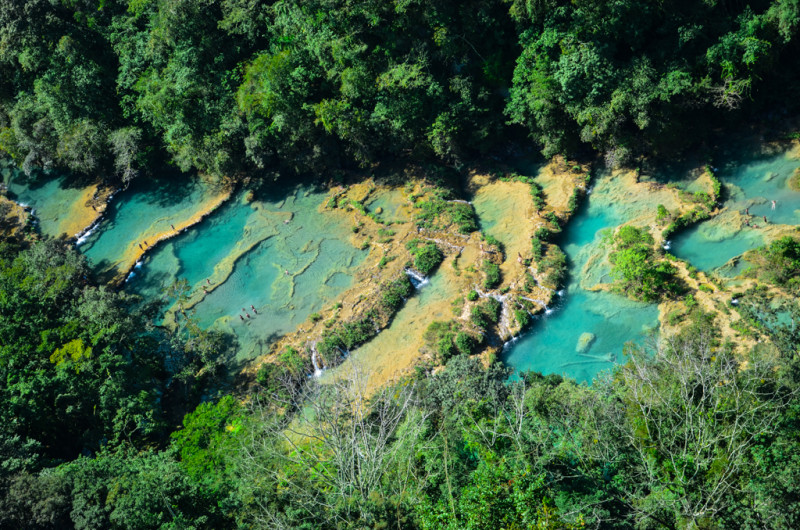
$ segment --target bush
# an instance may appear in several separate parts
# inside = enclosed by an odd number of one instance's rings
[[[479,297],[478,291],[472,290],[467,294],[467,300],[472,301],[476,301]]]
[[[393,313],[403,305],[405,299],[409,297],[413,291],[413,286],[407,275],[403,275],[383,286],[381,302],[383,308],[388,312]]]
[[[486,260],[482,266],[482,271],[484,272],[485,276],[483,284],[484,288],[491,289],[499,285],[501,278],[501,274],[499,266],[493,262]]]
[[[443,364],[458,351],[453,341],[456,337],[457,323],[453,321],[446,322],[438,321],[434,321],[428,327],[423,335],[423,339],[428,348],[432,349],[435,353],[437,362]]]
[[[680,290],[675,267],[667,261],[659,261],[655,258],[652,246],[654,242],[653,238],[647,231],[631,226],[623,226],[612,238],[614,250],[608,257],[612,265],[611,275],[618,282],[617,288],[631,298],[644,301],[653,302],[660,300],[664,295],[675,295]]]
[[[456,227],[457,231],[461,233],[466,234],[476,231],[478,228],[477,217],[473,207],[469,204],[463,203],[448,203],[448,211],[451,218]]]
[[[545,275],[542,282],[548,287],[554,289],[561,285],[567,273],[567,261],[566,256],[561,249],[554,245],[549,247],[546,257],[540,263],[541,268],[545,271]]]
[[[515,318],[521,328],[525,327],[530,323],[531,319],[530,315],[527,310],[520,309],[516,309],[514,312]]]
[[[467,355],[471,354],[474,349],[478,343],[476,339],[471,335],[463,331],[458,333],[455,337],[454,342],[456,349],[461,353]]]
[[[531,239],[532,249],[532,257],[535,263],[539,263],[544,255],[544,247],[541,239],[535,236]]]
[[[419,239],[414,239],[407,244],[407,247],[414,258],[414,268],[427,277],[443,260],[444,255],[434,242],[424,242]]]
[[[657,222],[660,222],[666,219],[671,215],[664,205],[660,204],[659,204],[657,208],[657,212],[656,219]]]

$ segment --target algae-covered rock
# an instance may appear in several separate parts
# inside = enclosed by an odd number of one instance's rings
[[[800,191],[800,168],[796,168],[788,180],[788,187],[795,191]]]
[[[375,209],[375,213],[377,214],[381,214],[383,213],[383,209],[382,207],[378,207]]]
[[[584,353],[589,350],[592,344],[596,339],[596,334],[589,332],[585,332],[580,335],[576,347],[576,352],[580,353]]]

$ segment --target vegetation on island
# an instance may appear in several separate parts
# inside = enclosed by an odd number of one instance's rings
[[[654,240],[651,234],[644,229],[625,224],[616,233],[606,234],[607,242],[613,247],[608,258],[612,266],[611,275],[617,281],[615,288],[633,299],[650,302],[658,301],[664,296],[674,296],[681,292],[681,285],[676,276],[677,269],[668,261],[657,256],[654,249]]]

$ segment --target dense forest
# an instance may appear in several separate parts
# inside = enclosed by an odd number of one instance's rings
[[[299,171],[367,165],[388,157],[434,160],[457,166],[470,156],[506,150],[514,139],[524,145],[528,136],[547,155],[601,152],[614,164],[623,164],[642,154],[671,154],[702,141],[712,129],[792,110],[796,105],[798,4],[793,0],[651,2],[634,0],[602,1],[371,1],[141,0],[7,0],[0,8],[0,147],[24,168],[56,166],[128,180],[164,162],[214,175],[255,174],[283,168]]]
[[[454,348],[443,368],[418,372],[368,397],[357,369],[336,384],[320,385],[298,353],[288,349],[248,386],[231,384],[224,367],[236,344],[225,334],[205,330],[189,316],[171,330],[153,325],[154,315],[180,296],[180,288],[151,303],[99,284],[83,256],[65,241],[10,236],[0,243],[0,528],[163,529],[282,528],[792,528],[800,525],[800,406],[799,307],[793,298],[776,304],[772,289],[798,294],[800,248],[793,238],[779,239],[759,254],[761,287],[742,292],[736,307],[756,345],[743,361],[701,308],[693,308],[681,334],[627,350],[627,362],[589,385],[536,373],[512,374],[501,362],[485,363]],[[125,184],[170,166],[215,177],[297,175],[371,166],[387,160],[462,168],[468,161],[532,146],[546,156],[603,157],[610,166],[632,163],[644,156],[675,156],[701,144],[719,129],[759,124],[797,112],[799,0],[657,2],[646,0],[367,1],[349,0],[0,0],[0,151],[26,171],[52,167]],[[646,266],[645,236],[631,229],[618,236],[614,257],[625,290],[644,300],[676,289],[668,265]]]

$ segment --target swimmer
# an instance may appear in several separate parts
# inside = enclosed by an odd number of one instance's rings
[[[246,312],[246,309],[244,308],[241,309],[243,310],[241,311]]]
[[[248,319],[251,318],[249,313],[246,313],[246,315]]]
[[[244,317],[240,314],[241,315],[238,315],[242,321],[244,321]]]
[[[170,224],[170,225],[172,229],[172,230],[176,230],[173,224]]]
[[[776,209],[776,200],[772,200],[771,203],[771,209],[774,210]]]
[[[144,250],[140,242],[138,245],[140,249],[140,250]]]
[[[764,223],[767,223],[768,222],[766,216],[763,216]]]
[[[749,212],[749,207],[747,207],[745,211],[745,215],[750,215]]]
[[[289,222],[289,219],[285,219],[287,220],[284,220],[284,224],[289,224],[290,220]]]
[[[285,270],[285,275],[290,275],[290,272],[287,270]]]
[[[203,292],[206,294],[208,294],[208,292],[206,288],[204,286],[203,288]]]
[[[211,279],[208,279],[206,280],[208,285],[211,285],[210,280]]]
[[[146,240],[145,239],[144,244],[145,246],[149,246]]]

